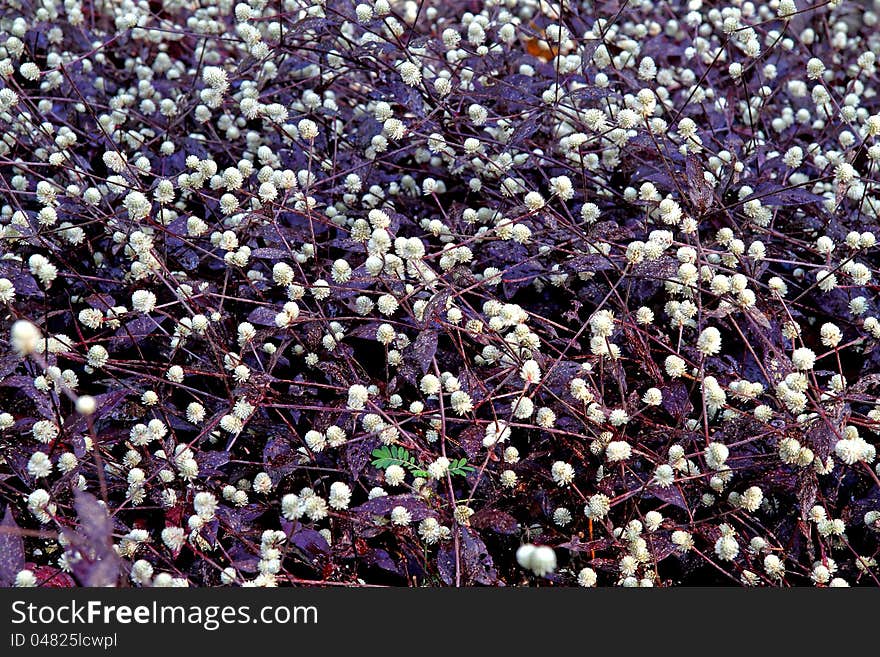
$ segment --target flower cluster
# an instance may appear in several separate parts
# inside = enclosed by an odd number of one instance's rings
[[[880,211],[880,98],[877,94],[878,2],[636,0],[613,7],[577,0],[420,3],[409,0],[209,0],[153,4],[114,0],[11,2],[0,17],[0,300],[5,330],[0,359],[0,506],[9,507],[4,525],[30,529],[20,560],[0,584],[181,586],[390,583],[427,585],[524,584],[651,586],[721,583],[755,586],[880,584],[876,558],[880,545],[880,310],[875,279]],[[114,547],[105,554],[72,529],[79,525]],[[118,559],[118,572],[86,565]]]

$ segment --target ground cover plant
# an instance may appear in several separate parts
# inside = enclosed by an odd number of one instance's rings
[[[880,427],[880,321],[877,304],[880,102],[877,95],[880,3],[854,1],[450,0],[316,0],[1,0],[0,22],[0,586],[400,585],[669,586],[673,585],[824,586],[880,585],[880,483],[876,449]]]

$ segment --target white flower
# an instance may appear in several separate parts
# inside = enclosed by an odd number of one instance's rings
[[[244,424],[242,420],[236,416],[231,414],[227,414],[222,417],[219,424],[223,430],[231,434],[236,435],[242,431]]]
[[[545,203],[544,198],[537,192],[533,191],[527,193],[524,198],[524,202],[530,211],[534,212],[544,207]]]
[[[606,447],[605,453],[606,457],[609,462],[619,462],[628,460],[631,456],[632,452],[631,446],[626,441],[611,441]]]
[[[319,496],[314,494],[305,498],[303,506],[305,515],[313,522],[319,521],[328,516],[327,506],[327,502]]]
[[[829,292],[837,287],[837,278],[835,274],[823,269],[821,269],[816,272],[816,281],[820,290],[824,292]]]
[[[5,303],[9,303],[14,300],[16,291],[14,286],[10,280],[6,278],[0,278],[0,302]]]
[[[520,566],[531,571],[537,576],[542,577],[553,572],[556,569],[557,561],[555,553],[553,549],[547,546],[537,546],[530,544],[524,544],[516,551],[516,559]]]
[[[161,540],[166,547],[173,552],[176,552],[180,550],[184,544],[185,540],[185,532],[183,528],[170,526],[162,530],[161,535]]]
[[[598,520],[606,516],[610,509],[610,500],[605,494],[595,494],[588,499],[588,503],[585,507],[585,513],[588,518],[594,520]]]
[[[595,587],[597,582],[597,573],[591,568],[587,567],[580,570],[577,577],[578,585],[582,587]]]
[[[361,23],[366,23],[370,21],[373,17],[373,9],[369,5],[361,3],[357,5],[355,9],[357,20]]]
[[[835,453],[841,461],[848,465],[861,461],[869,463],[874,461],[876,457],[876,448],[861,437],[856,436],[842,439],[836,442],[834,447]]]
[[[704,455],[707,465],[714,470],[719,470],[723,468],[726,461],[729,456],[729,450],[727,446],[718,442],[711,442],[707,447],[704,453]]]
[[[55,423],[49,420],[40,420],[35,423],[32,428],[32,434],[36,440],[42,443],[49,443],[55,440],[59,434],[59,428]]]
[[[609,415],[609,423],[613,426],[621,426],[629,422],[629,416],[627,412],[623,409],[613,409]]]
[[[469,394],[461,390],[456,390],[450,397],[450,403],[454,411],[461,416],[465,415],[473,410],[473,403]]]
[[[347,508],[350,502],[351,494],[351,490],[349,486],[342,482],[334,482],[331,486],[328,500],[330,507],[336,510],[343,510]]]
[[[296,125],[300,135],[303,139],[312,140],[318,136],[318,127],[316,123],[310,119],[303,119]]]
[[[326,438],[324,434],[315,430],[308,430],[304,436],[304,440],[309,449],[310,450],[317,453],[323,451],[326,446]]]
[[[25,569],[17,572],[15,579],[14,586],[18,588],[25,588],[36,587],[38,582],[34,573],[30,569]]]
[[[570,510],[564,507],[557,507],[553,513],[553,522],[557,525],[561,527],[567,526],[571,522],[573,518]]]
[[[647,389],[642,398],[643,403],[650,406],[657,406],[661,404],[663,398],[662,391],[657,388],[654,387]]]
[[[415,87],[419,85],[422,79],[421,71],[419,66],[410,61],[404,61],[399,65],[398,70],[404,83],[409,86]]]
[[[723,535],[718,538],[715,544],[715,553],[722,561],[732,561],[739,553],[739,545],[733,536],[729,535]]]
[[[366,387],[360,384],[356,384],[349,387],[348,398],[348,407],[353,410],[363,410],[369,397],[369,392]]]
[[[441,540],[445,534],[444,529],[436,519],[432,517],[427,517],[419,525],[418,530],[419,536],[424,540],[427,545],[431,545],[435,544]]]
[[[842,332],[838,326],[829,322],[822,325],[820,329],[820,335],[822,344],[827,347],[836,347],[841,341],[843,337]]]
[[[790,19],[798,10],[794,0],[780,0],[779,4],[776,11],[778,17],[784,20]]]
[[[95,398],[89,395],[82,395],[77,398],[75,407],[77,412],[81,415],[86,416],[93,415],[96,410],[97,403]]]
[[[612,334],[614,326],[614,317],[612,312],[607,310],[602,310],[597,312],[591,317],[589,322],[593,335],[599,337],[608,337]]]
[[[816,359],[816,354],[810,349],[806,347],[795,349],[792,356],[792,361],[796,369],[804,371],[805,370],[811,370],[814,366]]]
[[[26,356],[34,352],[38,349],[38,344],[42,338],[40,330],[32,323],[26,320],[18,320],[11,326],[10,336],[12,347],[19,355]]]
[[[20,65],[19,70],[20,74],[26,79],[32,81],[38,80],[41,74],[39,67],[34,62],[25,62]]]
[[[655,469],[653,483],[661,488],[666,488],[672,485],[674,482],[675,475],[674,470],[669,464],[661,464]]]
[[[490,447],[498,443],[504,442],[508,440],[511,434],[511,430],[508,424],[500,419],[486,424],[485,435],[482,442],[484,447]]]
[[[671,535],[671,541],[681,550],[686,552],[694,548],[694,543],[692,535],[688,532],[681,530],[676,530]]]
[[[441,390],[441,383],[438,377],[432,374],[425,374],[420,381],[420,389],[424,394],[429,396],[438,394]]]
[[[210,520],[214,517],[218,504],[216,497],[212,493],[204,491],[196,494],[193,501],[194,510],[199,517],[206,521]]]
[[[570,485],[574,478],[574,468],[568,463],[561,461],[555,461],[551,468],[551,474],[554,481],[557,485],[562,487]]]
[[[27,464],[28,473],[36,479],[48,477],[54,468],[47,454],[38,451],[33,453]]]
[[[186,411],[187,420],[194,424],[200,424],[205,419],[206,413],[204,406],[197,402],[192,402],[188,404]]]
[[[825,66],[823,62],[817,58],[812,58],[808,60],[806,67],[807,77],[812,80],[815,80],[822,76],[825,70]]]
[[[392,524],[402,526],[409,525],[412,521],[412,517],[409,511],[404,506],[395,506],[392,510],[390,516]]]
[[[528,385],[540,383],[541,377],[541,372],[540,367],[535,360],[530,359],[530,360],[525,361],[520,370],[520,378]]]
[[[501,472],[500,478],[500,482],[503,487],[508,488],[515,488],[518,481],[518,477],[515,471],[508,469]]]
[[[672,378],[676,378],[680,377],[685,373],[687,368],[684,360],[676,355],[670,355],[665,360],[665,369],[668,375]]]
[[[393,488],[403,483],[405,478],[406,472],[400,465],[393,464],[386,469],[384,474],[386,483]]]
[[[750,512],[754,512],[758,510],[763,500],[763,492],[758,486],[751,486],[740,496],[739,505],[746,510]]]
[[[697,348],[701,353],[707,356],[715,355],[721,351],[721,338],[720,331],[714,327],[708,327],[701,332],[698,339]]]
[[[147,290],[138,290],[133,293],[131,298],[133,309],[146,314],[150,313],[155,308],[157,301],[156,295],[152,292]]]
[[[56,511],[56,506],[51,501],[49,493],[44,489],[37,489],[28,495],[28,508],[32,515],[42,524],[48,524],[51,520]]]
[[[435,461],[428,465],[427,470],[433,480],[439,480],[445,476],[449,470],[450,462],[448,458],[444,457],[438,457]]]

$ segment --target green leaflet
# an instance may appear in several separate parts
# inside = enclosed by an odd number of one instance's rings
[[[386,469],[392,465],[397,465],[408,469],[413,476],[425,478],[431,477],[424,465],[419,463],[406,449],[397,445],[379,447],[371,452],[373,458],[372,466],[382,469]],[[449,473],[454,476],[465,476],[476,469],[471,466],[467,465],[467,458],[450,460]]]

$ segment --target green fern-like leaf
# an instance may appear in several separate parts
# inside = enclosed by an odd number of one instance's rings
[[[419,469],[414,457],[405,449],[396,445],[391,446],[383,446],[372,451],[373,460],[372,466],[382,469],[386,469],[392,465],[397,465],[412,470]]]
[[[453,460],[450,464],[449,470],[451,475],[465,477],[467,473],[476,471],[474,467],[467,465],[467,461],[464,457],[457,460]]]
[[[372,465],[380,469],[386,469],[392,465],[397,465],[408,469],[414,477],[429,478],[430,474],[406,449],[398,445],[380,447],[370,452],[373,458]],[[469,472],[474,472],[475,468],[467,464],[467,459],[451,459],[449,473],[453,476],[466,476]]]

